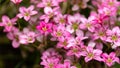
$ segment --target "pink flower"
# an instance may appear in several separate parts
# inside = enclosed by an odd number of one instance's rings
[[[83,54],[81,48],[80,47],[76,45],[77,46],[74,46],[70,47],[69,51],[67,53],[68,56],[74,56],[74,55],[78,58],[80,58],[82,55]]]
[[[115,27],[111,30],[107,30],[106,34],[107,32],[107,36],[108,36],[106,41],[111,43],[113,45],[112,48],[116,48],[116,47],[120,46],[119,43],[120,45],[120,28],[119,27]]]
[[[103,6],[107,7],[111,7],[112,9],[112,7],[116,8],[119,7],[120,3],[119,1],[115,0],[107,0],[105,1],[103,0],[102,3]]]
[[[62,47],[66,49],[70,48],[68,46],[68,40],[71,38],[62,36],[57,44],[58,49],[59,48],[63,48]]]
[[[101,14],[109,16],[116,16],[117,9],[109,7],[100,7],[102,8],[98,9],[99,14]]]
[[[102,53],[102,51],[98,49],[93,49],[92,47],[88,46],[87,48],[86,46],[86,50],[87,51],[83,52],[83,54],[85,57],[85,62],[87,62],[93,59],[100,61],[102,61],[102,58],[100,57]]]
[[[66,37],[69,37],[70,35],[70,34],[67,30],[66,32],[65,26],[61,25],[57,26],[54,26],[53,32],[50,34],[54,37],[52,39],[54,40],[56,38],[58,40],[62,39],[60,38],[64,36]],[[61,30],[61,28],[62,28],[62,29]]]
[[[19,34],[19,41],[21,44],[25,44],[32,43],[35,41],[36,34],[32,31],[28,31],[30,30],[26,28],[24,28],[23,33]]]
[[[43,53],[42,58],[41,56],[42,62],[39,64],[44,65],[44,68],[57,68],[58,65],[61,59],[61,56],[52,48],[49,49],[44,52]]]
[[[13,3],[18,4],[22,2],[22,0],[11,0]]]
[[[109,67],[113,65],[115,62],[120,63],[120,61],[118,57],[115,56],[117,55],[113,52],[112,51],[109,55],[106,53],[104,53],[102,54],[103,62],[107,64]]]
[[[88,21],[85,17],[81,17],[80,19],[82,23],[81,23],[79,27],[82,29],[87,29],[91,32],[94,32],[95,30],[95,23],[91,22],[95,19],[95,16],[90,16],[88,19]]]
[[[60,68],[76,68],[78,67],[72,66],[71,65],[71,61],[67,59],[65,61],[64,59],[64,63],[62,67]]]
[[[95,40],[99,39],[103,40],[103,41],[107,39],[106,30],[101,27],[102,28],[96,29],[96,30],[94,34],[93,35],[93,39]]]
[[[99,14],[95,16],[95,19],[93,19],[94,24],[99,24],[103,26],[105,21],[107,21],[109,18],[108,14]]]
[[[42,0],[42,2],[38,3],[37,7],[43,8],[44,7],[50,7],[55,6],[59,6],[59,0]]]
[[[11,41],[12,39],[12,44],[13,48],[18,48],[20,45],[18,35],[19,37],[19,30],[17,28],[13,27],[11,31],[8,33],[7,32],[7,36]]]
[[[5,27],[4,31],[6,32],[10,32],[15,24],[17,23],[15,23],[17,20],[17,18],[14,18],[10,20],[10,18],[9,17],[4,15],[3,17],[2,15],[2,23],[0,23],[0,26],[4,26]]]
[[[88,38],[89,37],[85,36],[83,31],[81,30],[76,30],[76,34],[79,39],[79,41],[81,41]]]
[[[78,13],[73,16],[69,15],[67,19],[68,20],[68,24],[66,28],[68,32],[72,33],[78,29],[79,29],[80,19],[81,17],[79,13]]]
[[[37,29],[38,30],[43,34],[47,35],[48,34],[52,31],[52,24],[51,23],[47,23],[43,21],[41,21],[39,25],[36,27]]]
[[[54,16],[60,14],[60,8],[58,7],[53,8],[53,9],[50,7],[46,7],[44,8],[44,12],[45,14],[41,16],[40,15],[40,20],[44,20],[45,22],[49,22],[49,19],[53,18]]]
[[[84,40],[80,37],[75,37],[77,38],[71,37],[70,38],[68,41],[68,45],[67,46],[68,48],[80,45],[83,45],[83,41],[81,40]]]
[[[39,64],[44,65],[44,68],[57,68],[58,63],[59,63],[58,59],[54,58],[55,59],[49,58],[45,59]]]
[[[61,25],[65,25],[67,23],[66,19],[67,15],[58,14],[56,17],[54,17],[55,22]]]
[[[21,7],[19,8],[19,12],[20,12],[17,16],[20,18],[24,17],[24,18],[27,22],[33,14],[34,15],[38,13],[38,12],[33,10],[34,8],[34,6],[32,4],[31,6],[27,8],[23,7]]]

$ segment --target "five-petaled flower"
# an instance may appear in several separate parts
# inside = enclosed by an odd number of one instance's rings
[[[34,6],[32,4],[31,6],[27,8],[25,7],[21,7],[19,8],[19,12],[20,12],[17,16],[20,18],[24,17],[24,18],[27,22],[33,14],[34,15],[38,13],[37,11],[34,11]]]

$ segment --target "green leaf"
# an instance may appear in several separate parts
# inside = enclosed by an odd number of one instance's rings
[[[115,68],[120,68],[120,64],[116,63],[115,66]]]
[[[81,66],[78,62],[76,65],[77,68],[81,68]]]

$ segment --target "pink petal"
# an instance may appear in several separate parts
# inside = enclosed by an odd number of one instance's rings
[[[37,11],[32,11],[30,15],[34,15],[38,13]]]
[[[3,23],[7,23],[11,21],[10,20],[7,16],[2,16],[2,21]]]
[[[17,14],[17,17],[22,18],[23,16],[23,14]]]
[[[19,42],[18,42],[15,40],[13,40],[12,45],[14,48],[18,48],[20,46]]]
[[[1,22],[0,21],[0,26],[4,26],[5,25]]]
[[[88,44],[88,46],[92,47],[93,49],[95,47],[96,43],[92,41],[91,40]]]
[[[103,59],[99,56],[95,56],[94,59],[99,61],[103,61]]]
[[[30,18],[30,16],[24,16],[24,18],[27,22]]]
[[[86,27],[85,23],[82,23],[82,25],[81,23],[79,27],[82,29],[86,29]]]
[[[30,10],[31,12],[34,8],[34,6],[32,5],[26,9],[29,11]]]
[[[86,57],[85,58],[85,62],[87,62],[91,60],[92,60],[92,58]]]
[[[84,36],[84,34],[82,30],[77,30],[76,33],[77,36],[82,37]]]
[[[45,7],[44,9],[44,13],[49,15],[49,14],[53,12],[52,8],[50,7]]]
[[[38,5],[37,3],[37,7],[41,8],[45,6],[41,1]]]
[[[19,10],[20,13],[25,13],[26,12],[26,8],[24,7],[20,7]]]

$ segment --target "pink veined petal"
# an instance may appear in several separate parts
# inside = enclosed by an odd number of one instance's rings
[[[24,16],[24,18],[27,22],[30,18],[30,16]]]
[[[90,58],[86,56],[85,58],[85,62],[87,62],[93,59],[92,58],[91,56]]]
[[[24,28],[23,31],[23,33],[27,34],[28,32],[29,34],[29,29],[28,28]]]
[[[11,31],[12,27],[13,26],[6,26],[5,29],[5,31],[9,31],[7,32]]]
[[[120,63],[120,59],[117,57],[116,56],[115,61],[118,63]]]
[[[95,42],[91,41],[88,43],[88,46],[94,48],[96,44]]]
[[[108,35],[112,35],[113,34],[111,30],[107,30],[106,33]]]
[[[20,46],[19,42],[18,42],[15,40],[13,40],[12,44],[13,48],[18,48]]]
[[[114,64],[112,62],[110,63],[105,63],[110,67]]]
[[[71,33],[75,32],[74,31],[74,28],[73,30],[71,25],[68,25],[66,28],[67,31]]]
[[[114,27],[112,30],[113,34],[114,33],[118,32],[115,30],[120,30],[119,27]]]
[[[32,5],[26,9],[32,11],[34,8],[34,6]]]
[[[41,15],[39,19],[46,19],[47,16],[46,15],[42,15],[42,17]]]
[[[37,3],[37,7],[41,8],[46,6],[41,2],[38,4]]]
[[[19,42],[22,44],[27,44],[28,43],[27,40],[27,36],[25,35],[23,35],[19,37]]]
[[[23,16],[23,14],[17,14],[17,17],[22,18]]]
[[[10,20],[7,16],[3,16],[2,18],[2,22],[5,23],[11,22],[10,21]]]
[[[34,15],[38,13],[37,11],[32,11],[30,14],[30,15]]]
[[[84,36],[84,34],[82,30],[76,30],[76,32],[77,36],[82,37]]]
[[[102,56],[103,58],[107,58],[108,56],[108,54],[107,53],[103,53]]]
[[[25,13],[26,12],[26,8],[24,7],[20,7],[19,10],[20,13]]]
[[[114,44],[113,43],[112,49],[116,49],[118,46]]]
[[[98,49],[95,49],[93,52],[94,54],[100,56],[102,53],[102,51]]]
[[[88,20],[84,17],[82,17],[80,18],[81,22],[85,24],[87,21]]]
[[[79,28],[80,26],[80,29],[86,29],[86,27],[85,23],[81,23],[83,24],[80,24]]]
[[[49,22],[49,18],[50,17],[46,16],[45,21],[47,24]]]
[[[53,12],[52,8],[50,7],[45,7],[44,9],[44,13],[49,15],[49,14]]]
[[[99,56],[95,56],[94,59],[99,61],[103,61],[103,59]]]
[[[88,46],[87,49],[86,47],[87,52],[93,52],[93,48]]]
[[[92,26],[89,28],[88,29],[89,31],[94,32],[95,30],[96,29]]]
[[[96,49],[102,50],[103,48],[103,44],[102,43],[98,43],[96,46]]]
[[[108,55],[111,57],[115,57],[117,55],[113,52],[112,52]]]

